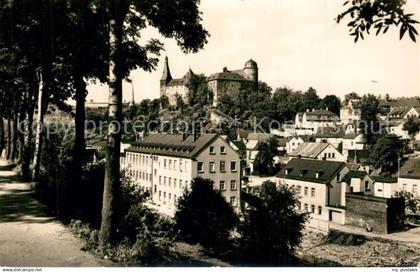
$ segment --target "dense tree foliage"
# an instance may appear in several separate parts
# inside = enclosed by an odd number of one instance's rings
[[[302,239],[302,231],[307,218],[307,215],[298,211],[300,204],[296,193],[287,186],[282,185],[278,186],[274,183],[270,181],[266,181],[262,185],[261,189],[258,195],[258,200],[244,212],[244,219],[241,223],[239,229],[240,237],[238,246],[241,250],[243,260],[248,264],[281,265],[285,265],[290,262],[291,258],[294,254]]]
[[[263,175],[267,176],[275,174],[276,170],[274,163],[274,158],[278,153],[278,141],[276,137],[272,137],[266,142],[262,142],[258,144],[257,148],[258,152],[255,158],[254,163],[254,173],[259,175]]]
[[[405,122],[403,125],[403,130],[407,131],[407,132],[410,137],[412,144],[411,144],[414,149],[414,139],[416,135],[420,132],[420,120],[418,117],[410,116]]]
[[[205,247],[218,252],[229,247],[231,232],[237,223],[238,219],[232,208],[225,200],[220,191],[213,190],[213,181],[208,179],[196,178],[191,184],[191,189],[185,191],[183,195],[179,199],[175,216],[176,225],[180,232],[180,235],[187,241],[194,243],[199,243]]]
[[[388,173],[393,174],[398,170],[399,162],[401,156],[401,152],[404,145],[402,141],[399,138],[399,137],[393,134],[382,134],[377,140],[375,144],[371,147],[370,156],[370,161],[372,165],[376,168],[380,168],[382,173]]]
[[[327,109],[332,112],[338,115],[338,116],[340,115],[341,103],[340,99],[337,96],[333,95],[328,95],[324,97],[321,102],[322,106],[322,108]]]
[[[378,98],[371,94],[363,96],[360,102],[361,117],[360,128],[366,139],[368,145],[374,145],[376,140],[380,133],[380,125],[378,115],[380,112],[380,103]]]

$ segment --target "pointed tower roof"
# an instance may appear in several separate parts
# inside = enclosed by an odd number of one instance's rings
[[[162,76],[161,79],[163,81],[169,82],[168,81],[172,79],[172,78],[169,67],[168,61],[168,57],[166,55],[165,60]]]

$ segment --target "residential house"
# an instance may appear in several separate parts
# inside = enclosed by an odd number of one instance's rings
[[[280,184],[285,184],[296,189],[301,197],[300,201],[301,205],[300,209],[309,211],[312,218],[332,221],[340,223],[344,223],[344,211],[341,206],[341,179],[347,174],[348,170],[343,162],[328,161],[296,158],[292,158],[282,170],[277,175]]]
[[[327,110],[328,109],[322,110],[313,110],[311,111],[307,110],[307,111],[303,113],[301,112],[296,114],[295,120],[295,124],[296,128],[301,128],[310,129],[316,132],[319,128],[324,127],[334,127],[340,123],[340,118],[335,114]]]
[[[415,107],[403,106],[399,107],[392,108],[386,118],[383,122],[383,126],[385,126],[389,133],[395,134],[403,139],[408,139],[411,137],[407,134],[409,133],[403,129],[404,124],[408,118],[412,116],[415,117],[420,117],[420,107]],[[420,139],[420,135],[416,135],[416,138]]]
[[[343,178],[341,181],[341,203],[344,207],[346,204],[346,193],[362,193],[365,195],[373,195],[373,185],[374,181],[369,177],[366,171],[354,170],[350,170]]]
[[[346,125],[355,121],[359,121],[361,116],[361,111],[359,107],[360,101],[360,99],[352,99],[348,102],[347,106],[342,107],[340,110],[340,118],[342,122],[342,123]]]
[[[393,177],[374,176],[370,176],[373,181],[373,195],[376,197],[389,198],[394,197],[396,193],[398,188],[398,179]]]
[[[192,180],[197,177],[207,178],[214,181],[214,188],[221,191],[227,202],[231,204],[235,209],[239,211],[241,182],[240,169],[240,158],[237,151],[221,137],[216,134],[189,135],[161,134],[154,134],[148,136],[126,149],[124,168],[127,174],[145,191],[151,192],[151,201],[150,205],[162,213],[171,216],[175,214],[177,201],[187,187],[189,188]]]
[[[295,151],[290,153],[290,157],[296,157],[314,159],[323,160],[336,161],[345,162],[346,159],[332,144],[328,143],[305,142],[298,147]]]
[[[319,143],[323,142],[327,142],[333,145],[336,149],[340,149],[340,147],[343,141],[343,137],[345,136],[345,128],[342,126],[336,126],[334,127],[324,127],[318,128],[318,129],[314,136],[315,137],[315,141]]]
[[[304,138],[300,136],[294,136],[290,138],[289,138],[286,143],[286,153],[289,154],[295,151],[299,146],[305,142]]]
[[[409,158],[403,165],[400,170],[398,179],[397,188],[398,191],[403,191],[410,192],[416,197],[420,196],[419,189],[420,191],[420,160],[419,156],[414,158]]]
[[[365,144],[366,142],[363,134],[359,133],[357,134],[347,134],[343,136],[342,141],[342,151],[343,155],[347,157],[348,155],[349,150],[364,150],[365,148]]]

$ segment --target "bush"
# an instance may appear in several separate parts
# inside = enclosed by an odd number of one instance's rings
[[[235,226],[237,225],[238,219],[231,206],[225,200],[221,193],[213,189],[213,181],[208,179],[196,178],[191,185],[191,190],[186,190],[178,202],[177,210],[175,216],[176,226],[180,233],[182,239],[188,242],[195,243],[199,243],[207,249],[210,249],[217,253],[221,252],[221,250],[229,248],[231,243],[230,239],[230,235]]]

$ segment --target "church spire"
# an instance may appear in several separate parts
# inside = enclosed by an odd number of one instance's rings
[[[168,81],[172,79],[170,72],[168,61],[168,57],[166,55],[165,60],[162,76],[161,79],[161,81],[169,82]]]

